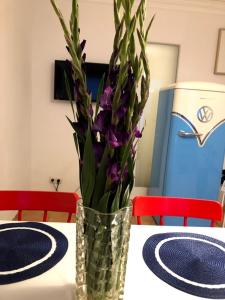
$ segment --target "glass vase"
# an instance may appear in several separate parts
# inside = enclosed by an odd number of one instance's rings
[[[104,214],[88,207],[84,207],[80,199],[77,206],[76,229],[76,300],[123,300],[125,275],[128,249],[130,232],[132,206],[126,207],[114,213]]]

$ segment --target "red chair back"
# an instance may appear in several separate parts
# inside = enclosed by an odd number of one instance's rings
[[[59,212],[64,212],[68,213],[67,222],[70,222],[72,214],[76,214],[76,203],[79,197],[76,193],[62,192],[37,191],[13,191],[0,191],[0,211],[5,210],[18,210],[18,220],[21,221],[22,219],[22,211],[25,210],[43,211],[43,221],[46,222],[48,215],[48,211]]]
[[[133,201],[133,216],[137,217],[137,223],[141,225],[141,216],[160,216],[160,225],[164,225],[163,216],[171,216],[182,217],[184,218],[183,225],[185,226],[189,225],[187,223],[188,217],[207,219],[211,220],[211,227],[215,226],[215,221],[222,221],[222,206],[220,202],[211,200],[200,199],[180,198],[176,197],[156,196],[136,196]]]

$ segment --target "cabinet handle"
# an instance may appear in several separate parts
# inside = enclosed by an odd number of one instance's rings
[[[200,133],[186,132],[182,130],[181,130],[179,131],[178,132],[178,136],[185,138],[190,138],[199,137],[203,135]]]

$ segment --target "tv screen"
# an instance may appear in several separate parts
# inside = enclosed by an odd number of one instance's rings
[[[73,85],[72,74],[72,69],[70,64],[68,64],[68,61],[59,60],[55,60],[55,64],[54,85],[54,99],[59,100],[69,100],[67,93],[64,74],[64,70],[67,74],[67,75],[73,99],[74,99]],[[86,75],[87,81],[87,86],[89,91],[92,95],[92,101],[96,101],[99,83],[102,78],[103,74],[105,74],[105,78],[107,76],[108,68],[108,64],[92,63],[85,63],[84,67]]]

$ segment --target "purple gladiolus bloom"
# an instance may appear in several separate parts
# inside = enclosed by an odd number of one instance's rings
[[[110,165],[107,171],[107,175],[111,180],[112,182],[116,183],[120,181],[121,172],[120,168],[119,163],[112,163],[114,164]]]
[[[111,112],[106,110],[107,111],[100,111],[97,116],[96,120],[93,126],[93,130],[95,131],[99,131],[101,133],[105,133],[107,131],[110,124],[111,118]]]
[[[123,105],[128,103],[130,95],[130,90],[123,90],[122,93],[121,97],[122,103]]]
[[[119,106],[121,107],[117,110],[117,113],[116,113],[119,119],[122,119],[125,115],[127,111],[127,108],[123,106]]]
[[[112,148],[116,148],[122,145],[118,138],[115,134],[111,128],[108,132],[107,137],[108,142]]]
[[[125,144],[128,141],[129,137],[129,133],[125,132],[126,131],[121,131],[115,132],[110,128],[106,136],[108,142],[112,148],[116,148],[121,146]]]
[[[142,136],[142,134],[140,130],[136,127],[134,130],[135,137],[137,138],[141,138]]]
[[[87,61],[86,60],[86,53],[83,53],[82,58],[83,62]]]
[[[127,179],[129,174],[127,165],[126,164],[123,174],[123,179]]]
[[[84,49],[86,44],[86,40],[84,40],[80,43],[80,47],[83,52]]]
[[[112,97],[113,89],[109,86],[107,87],[106,87],[100,100],[100,106],[105,110],[111,110],[112,108]]]

